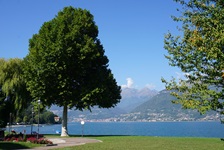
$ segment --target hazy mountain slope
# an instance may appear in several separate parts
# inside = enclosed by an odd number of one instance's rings
[[[122,98],[120,103],[116,106],[122,109],[127,112],[130,112],[138,106],[145,102],[149,99],[154,96],[158,93],[156,90],[151,90],[147,88],[140,89],[140,90],[133,88],[125,88],[121,90],[123,91],[122,92],[121,94]]]
[[[88,110],[81,111],[72,109],[70,110],[68,110],[68,118],[70,122],[73,121],[86,120],[96,120],[112,118],[120,116],[120,114],[127,113],[122,110],[122,109],[115,107],[117,108],[103,109],[102,109],[95,107],[93,108],[92,108],[91,112]],[[60,116],[62,116],[62,111],[63,109],[59,107],[55,106],[50,109],[50,110],[56,114]]]
[[[77,110],[69,110],[68,115],[69,121],[79,121],[83,119],[91,121],[126,121],[190,121],[219,120],[219,115],[215,112],[210,112],[205,115],[201,115],[195,110],[186,110],[181,108],[181,105],[174,104],[170,101],[175,100],[175,97],[171,96],[169,92],[165,90],[158,92],[147,89],[138,90],[136,89],[127,88],[122,91],[122,96],[121,103],[119,103],[117,107],[108,109],[100,109],[97,107],[92,108],[92,112],[87,110],[82,112]],[[60,117],[62,113],[62,108],[54,106],[50,108],[56,115],[57,113]]]
[[[127,120],[134,120],[163,121],[171,121],[196,120],[209,120],[218,119],[218,116],[216,112],[210,112],[205,115],[201,115],[195,110],[189,110],[183,109],[182,110],[181,105],[174,104],[170,101],[175,100],[175,97],[171,96],[169,91],[165,90],[161,91],[155,96],[148,100],[148,101],[137,107],[127,116]]]
[[[75,109],[69,110],[68,115],[70,121],[73,121],[75,117],[76,118],[84,118],[88,120],[97,119],[117,118],[122,114],[125,114],[130,112],[138,106],[140,105],[158,93],[157,91],[148,89],[149,88],[144,88],[139,90],[134,88],[123,88],[121,93],[122,97],[121,102],[117,104],[118,105],[114,108],[106,109],[100,109],[97,107],[92,108],[92,112],[88,111],[90,110],[83,111],[73,110]],[[60,116],[62,116],[62,108],[55,106],[53,106],[49,109]]]

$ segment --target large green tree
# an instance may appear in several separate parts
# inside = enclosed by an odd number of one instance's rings
[[[10,59],[5,59],[1,58],[0,61],[0,94],[0,102],[1,104],[0,111],[2,110],[5,112],[3,113],[8,119],[9,122],[10,114],[11,113],[15,116],[17,113],[22,111],[27,105],[30,101],[30,95],[26,88],[25,79],[24,81],[23,74],[23,60],[18,58]],[[4,126],[6,120],[4,120]]]
[[[177,97],[177,101],[174,103],[180,103],[184,108],[197,109],[201,113],[211,110],[217,111],[221,114],[223,114],[224,98],[224,82],[223,78],[224,62],[224,0],[174,0],[181,4],[180,16],[172,18],[175,20],[183,24],[179,31],[181,32],[180,36],[175,36],[169,33],[165,36],[165,48],[168,52],[167,58],[171,66],[179,67],[185,74],[185,78],[178,81],[174,79],[170,81],[163,80],[166,84],[166,88],[169,90],[174,90],[173,95]]]
[[[108,59],[104,54],[104,49],[98,38],[98,28],[95,24],[93,16],[89,11],[78,8],[66,7],[58,13],[56,17],[49,21],[44,23],[37,34],[33,35],[29,42],[29,53],[25,59],[26,64],[24,68],[27,81],[28,88],[34,98],[40,99],[43,104],[48,106],[55,104],[59,106],[63,106],[63,110],[62,129],[61,136],[68,136],[67,127],[67,109],[73,108],[81,110],[88,109],[96,105],[103,108],[107,108],[114,107],[119,102],[121,97],[120,94],[121,90],[113,76],[110,69],[108,69]]]

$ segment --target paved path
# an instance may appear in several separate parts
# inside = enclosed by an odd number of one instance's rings
[[[45,150],[57,148],[61,148],[71,146],[82,145],[88,143],[93,143],[102,142],[102,141],[94,139],[84,138],[75,137],[73,138],[69,137],[71,138],[49,138],[48,140],[52,141],[53,143],[53,145],[51,146],[37,147],[33,149],[38,150]]]

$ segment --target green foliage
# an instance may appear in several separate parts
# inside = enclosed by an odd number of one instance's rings
[[[43,124],[54,124],[55,122],[54,117],[58,116],[56,115],[52,112],[51,111],[43,110],[45,111],[41,112],[40,119],[40,123]],[[34,116],[37,117],[37,116],[38,115]]]
[[[15,122],[17,123],[21,123],[22,122],[22,118],[21,118],[17,116]]]
[[[33,121],[32,118],[32,107],[34,107],[30,105],[29,107],[18,114],[17,113],[17,117],[15,121],[16,123],[20,123],[23,122],[25,124],[30,124],[32,123],[37,124],[38,122],[38,108],[37,110],[33,110]],[[39,123],[42,124],[54,124],[56,123],[54,119],[57,115],[56,115],[52,112],[45,109],[46,108],[41,108],[40,111],[40,118]],[[61,123],[60,121],[57,123]]]
[[[47,111],[44,113],[44,119],[47,124],[55,123],[54,117],[56,117],[56,116],[53,112]]]
[[[40,29],[38,34],[33,35],[29,42],[29,54],[26,56],[24,68],[25,76],[28,89],[35,100],[40,99],[44,106],[51,106],[53,103],[59,106],[63,106],[62,136],[68,136],[67,131],[67,108],[73,108],[81,110],[88,109],[96,105],[100,107],[107,108],[114,107],[119,102],[121,98],[120,94],[121,90],[117,84],[112,74],[110,69],[108,69],[108,59],[104,54],[104,50],[98,38],[98,29],[89,11],[66,6],[54,19],[44,23]]]
[[[165,48],[168,52],[167,58],[171,66],[175,66],[180,68],[185,73],[186,77],[185,79],[181,79],[177,82],[174,78],[169,82],[164,79],[161,80],[165,83],[168,90],[174,90],[173,94],[178,100],[173,102],[182,104],[183,108],[189,109],[196,109],[202,114],[209,110],[219,111],[222,115],[223,110],[224,88],[223,79],[224,57],[224,14],[224,4],[222,0],[191,0],[187,1],[183,0],[174,0],[182,5],[181,17],[173,17],[174,21],[181,22],[183,28],[179,30],[184,33],[180,36],[174,36],[169,32],[165,37]]]
[[[4,128],[7,124],[8,121],[9,123],[9,117],[11,104],[8,100],[7,102],[6,99],[5,95],[2,91],[0,87],[0,128]]]
[[[3,59],[0,59],[0,83],[2,92],[4,93],[7,98],[11,103],[16,110],[19,111],[26,107],[30,100],[29,93],[26,89],[26,86],[23,75],[23,69],[22,71],[23,65],[23,60],[16,58],[7,60]]]
[[[23,117],[23,122],[26,123],[28,123],[28,117],[26,116]]]
[[[45,22],[37,34],[33,35],[29,42],[29,53],[25,59],[25,65],[24,70],[27,82],[28,89],[36,100],[40,98],[43,104],[49,106],[53,104],[60,106],[65,106],[70,108],[74,107],[81,110],[86,109],[91,109],[92,106],[97,105],[101,107],[107,108],[115,106],[119,101],[121,97],[120,94],[120,87],[116,85],[116,82],[112,74],[110,69],[107,68],[109,60],[104,54],[104,50],[98,38],[98,29],[93,20],[93,17],[88,10],[77,9],[72,7],[66,7],[61,11],[60,11],[56,17],[48,22]]]

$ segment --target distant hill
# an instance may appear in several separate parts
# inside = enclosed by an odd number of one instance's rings
[[[122,97],[121,102],[116,106],[123,110],[127,112],[128,113],[130,112],[138,106],[145,102],[154,96],[158,93],[156,90],[152,90],[148,88],[144,88],[139,90],[134,88],[123,88],[122,91],[121,95]]]
[[[82,111],[74,110],[69,110],[68,115],[70,121],[72,121],[76,120],[80,118],[88,120],[92,120],[99,119],[97,120],[103,119],[107,119],[109,118],[113,120],[114,117],[115,119],[120,117],[120,115],[125,114],[130,112],[138,106],[145,102],[152,97],[158,93],[156,90],[151,90],[147,88],[140,89],[130,88],[123,88],[121,94],[122,98],[115,108],[105,109],[100,109],[96,107],[92,108],[92,112],[88,111],[90,110]],[[55,106],[53,106],[49,109],[53,112],[60,116],[62,116],[62,108]]]
[[[219,118],[218,114],[215,112],[210,112],[205,115],[201,115],[195,110],[190,110],[182,109],[181,106],[182,105],[174,104],[170,101],[177,99],[175,97],[171,96],[169,91],[165,90],[163,90],[153,97],[146,102],[137,107],[130,113],[125,116],[123,116],[123,119],[131,121],[139,120],[140,121],[193,121],[214,120],[218,120]]]
[[[196,110],[190,110],[182,109],[180,105],[171,103],[173,102],[170,101],[175,100],[175,97],[171,96],[169,91],[163,90],[159,92],[148,89],[147,88],[138,90],[133,88],[126,88],[122,90],[122,97],[121,101],[115,108],[105,109],[100,109],[97,107],[92,108],[92,112],[88,111],[69,110],[68,115],[69,121],[79,121],[83,119],[91,121],[202,121],[215,120],[219,120],[219,115],[215,112],[209,112],[204,115],[200,115]],[[57,115],[62,116],[62,108],[54,106],[49,109]]]

